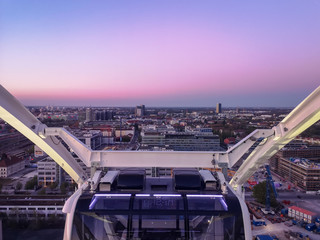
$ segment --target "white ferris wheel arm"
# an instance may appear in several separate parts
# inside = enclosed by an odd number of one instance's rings
[[[320,87],[318,87],[285,118],[276,126],[272,129],[274,134],[264,139],[248,157],[243,163],[237,171],[229,183],[235,188],[240,188],[252,175],[255,171],[269,159],[274,155],[283,147],[300,134],[308,128],[315,123],[320,120]]]
[[[78,184],[82,184],[87,178],[86,174],[69,152],[62,144],[58,144],[59,140],[53,136],[46,138],[39,137],[39,133],[41,133],[48,127],[43,124],[32,114],[13,96],[0,84],[0,118],[9,124],[39,147],[45,152],[68,173]]]
[[[82,182],[88,178],[79,165],[65,148],[61,145],[56,145],[57,140],[54,136],[59,136],[77,155],[87,167],[97,168],[102,167],[166,167],[170,168],[177,167],[224,168],[232,167],[248,150],[260,137],[265,139],[252,153],[241,166],[233,178],[230,183],[234,187],[242,186],[243,183],[249,179],[256,169],[285,145],[310,126],[320,119],[320,86],[287,116],[280,124],[272,129],[258,129],[253,132],[243,139],[236,145],[225,152],[220,152],[171,151],[93,151],[66,130],[62,128],[50,128],[43,124],[37,119],[15,98],[0,85],[0,117],[11,125],[37,145],[56,161],[76,182]]]

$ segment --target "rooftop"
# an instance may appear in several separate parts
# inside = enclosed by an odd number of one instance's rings
[[[314,216],[317,215],[315,212],[312,212],[302,208],[295,206],[290,206],[292,207],[288,207],[296,211],[301,212],[305,214]]]
[[[292,163],[300,166],[306,169],[320,169],[320,164],[309,160],[310,159],[302,158],[298,158],[290,157],[292,158],[287,158],[287,160],[288,160]]]
[[[5,154],[2,154],[0,158],[0,167],[8,167],[17,163],[24,161],[22,158],[20,158],[13,156],[9,156]]]

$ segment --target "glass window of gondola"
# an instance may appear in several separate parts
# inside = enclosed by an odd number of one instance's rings
[[[129,206],[131,194],[95,194],[92,199],[90,204],[89,207],[90,210],[129,210]]]
[[[195,215],[189,216],[189,235],[190,239],[215,239],[220,240],[235,239],[236,234],[235,231],[235,217],[229,214],[223,214],[219,216]]]
[[[180,195],[176,195],[172,194],[174,195],[158,195],[141,197],[137,196],[135,197],[134,202],[133,209],[136,210],[184,210],[183,199]]]
[[[127,239],[127,233],[128,215],[109,215],[101,214],[93,212],[82,212],[74,215],[74,223],[72,229],[72,240],[91,239]]]
[[[191,210],[213,211],[227,211],[228,207],[222,195],[187,195],[188,205],[188,209]]]
[[[166,240],[186,239],[185,234],[186,234],[185,229],[185,223],[184,216],[180,215],[134,215],[132,218],[132,227],[131,238],[136,239],[152,239],[161,240],[168,239]]]

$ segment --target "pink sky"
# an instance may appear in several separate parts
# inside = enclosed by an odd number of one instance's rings
[[[30,4],[20,8],[9,3],[2,3],[3,20],[0,27],[3,34],[0,40],[0,83],[26,104],[76,104],[97,104],[128,105],[143,103],[147,105],[160,106],[164,104],[191,106],[210,106],[221,100],[226,105],[248,106],[254,102],[250,99],[258,94],[265,97],[253,103],[263,106],[293,106],[319,85],[320,73],[319,67],[320,57],[320,32],[315,30],[320,28],[319,9],[311,3],[303,4],[298,1],[292,1],[273,7],[271,2],[258,3],[248,2],[241,5],[234,2],[232,6],[222,3],[204,2],[201,6],[190,3],[182,5],[175,1],[167,8],[157,3],[137,4],[133,9],[129,2],[123,5],[99,2],[100,6],[96,6],[86,3],[77,4],[71,1],[65,8],[71,10],[66,14],[58,3],[42,4]]]

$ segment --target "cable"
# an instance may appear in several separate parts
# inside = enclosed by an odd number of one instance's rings
[[[52,141],[55,145],[59,145],[61,142],[61,138],[58,143],[55,143],[51,135],[50,137]]]

